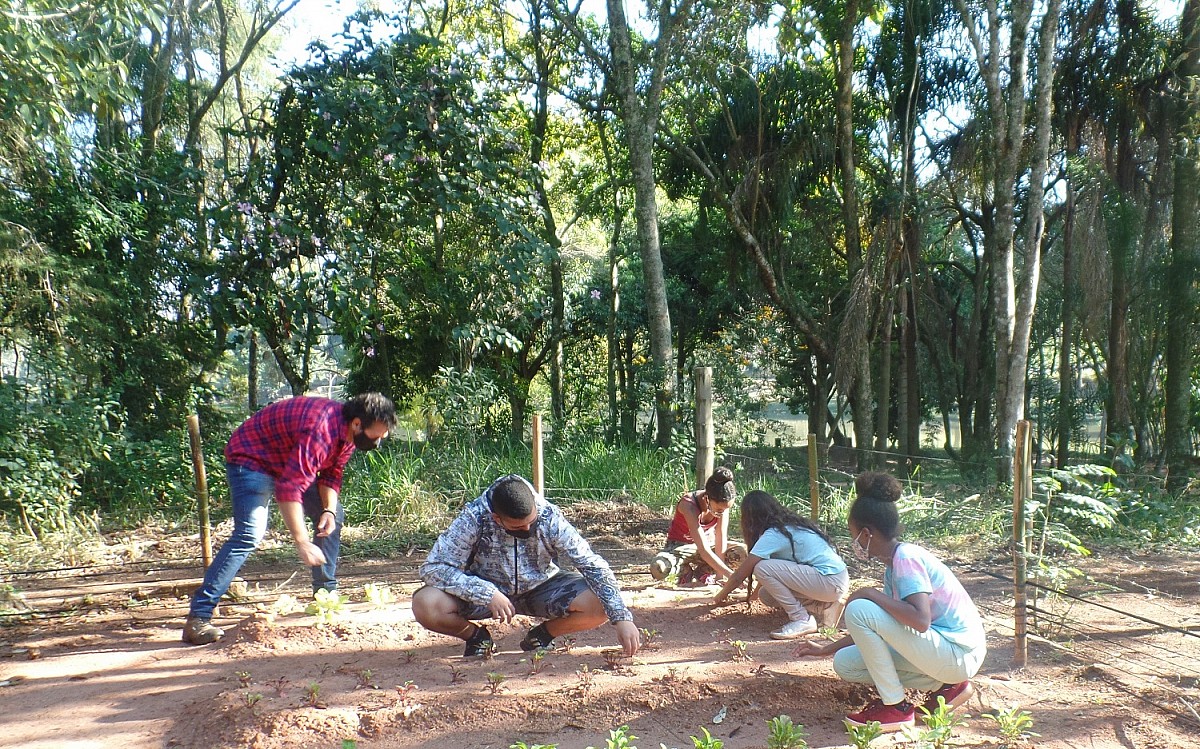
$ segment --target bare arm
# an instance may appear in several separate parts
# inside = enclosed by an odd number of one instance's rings
[[[699,521],[699,512],[695,504],[690,503],[682,502],[676,507],[683,515],[688,527],[689,533],[696,545],[698,554],[719,576],[728,577],[734,573],[715,551],[702,531]]]
[[[305,524],[305,520],[302,506],[300,502],[278,502],[279,510],[285,525],[288,529],[296,546],[299,557],[304,564],[310,566],[318,566],[325,563],[326,559],[321,550],[310,541]]]
[[[742,584],[752,573],[754,568],[761,559],[753,554],[748,554],[747,557],[732,574],[722,588],[714,597],[714,603],[718,605],[723,604],[731,593],[739,588]]]

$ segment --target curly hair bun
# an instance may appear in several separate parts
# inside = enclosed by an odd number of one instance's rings
[[[734,477],[731,470],[726,467],[722,466],[716,468],[707,481],[717,484],[725,484],[733,481]]]
[[[866,472],[857,476],[855,483],[856,493],[859,498],[872,499],[877,501],[895,503],[900,499],[902,492],[902,485],[898,480],[889,474],[878,472]]]

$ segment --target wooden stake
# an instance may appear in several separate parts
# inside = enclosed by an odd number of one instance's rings
[[[695,407],[694,424],[696,449],[695,458],[696,486],[703,486],[714,469],[714,444],[715,440],[712,410],[713,406],[712,395],[712,367],[697,367],[694,372],[695,386]]]
[[[533,414],[532,419],[532,482],[537,492],[544,495],[543,452],[541,414]]]
[[[1014,577],[1014,667],[1021,668],[1026,664],[1028,653],[1027,560],[1027,547],[1025,513],[1025,503],[1032,493],[1032,467],[1030,462],[1031,446],[1030,421],[1021,419],[1016,426],[1013,485],[1013,544],[1012,548]]]
[[[819,521],[820,513],[820,501],[818,485],[818,452],[815,434],[809,433],[808,438],[808,457],[810,500],[810,518],[815,522]]]
[[[200,538],[203,561],[206,569],[211,564],[213,556],[212,551],[209,510],[209,501],[199,421],[198,416],[193,414],[187,417],[197,497],[198,517],[200,528]]]

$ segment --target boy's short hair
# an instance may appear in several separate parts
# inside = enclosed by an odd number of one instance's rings
[[[534,513],[536,509],[536,493],[532,485],[524,478],[515,474],[509,474],[498,479],[489,487],[486,494],[491,511],[500,516],[511,519],[523,519]]]

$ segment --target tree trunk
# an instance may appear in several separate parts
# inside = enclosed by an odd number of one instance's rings
[[[1057,416],[1058,443],[1055,455],[1055,465],[1060,468],[1067,466],[1070,459],[1070,442],[1075,424],[1075,400],[1073,355],[1074,351],[1076,303],[1077,296],[1075,286],[1075,225],[1077,197],[1074,182],[1069,177],[1066,181],[1066,200],[1063,236],[1061,340],[1059,351],[1059,388]],[[1068,163],[1079,153],[1079,136],[1077,118],[1071,117],[1066,126],[1066,151]]]
[[[1175,125],[1175,182],[1172,224],[1170,270],[1167,275],[1168,305],[1166,356],[1166,422],[1164,435],[1168,491],[1178,494],[1187,486],[1192,455],[1189,425],[1191,389],[1198,302],[1196,286],[1200,274],[1200,157],[1195,144],[1200,141],[1200,0],[1187,0],[1181,15],[1179,33],[1180,38],[1178,88],[1170,108]]]

